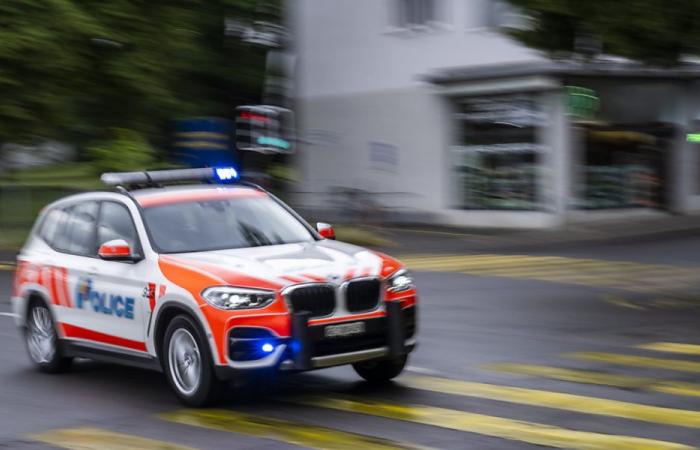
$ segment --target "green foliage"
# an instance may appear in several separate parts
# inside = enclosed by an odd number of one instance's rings
[[[0,4],[0,143],[28,141],[38,136],[82,143],[107,139],[108,130],[113,127],[130,129],[147,135],[155,144],[172,119],[201,115],[231,116],[237,103],[257,101],[262,87],[265,50],[246,45],[224,35],[225,18],[230,17],[245,21],[279,19],[279,0],[268,2],[245,0],[2,0]]]
[[[576,36],[592,35],[601,40],[603,52],[618,55],[649,63],[664,65],[674,65],[684,54],[697,54],[700,49],[700,3],[696,0],[638,0],[632,1],[610,0],[507,0],[521,8],[534,19],[534,29],[514,32],[515,36],[530,46],[550,52],[573,52]]]
[[[146,139],[139,133],[135,131],[127,129],[116,128],[111,130],[112,137],[108,141],[101,142],[88,148],[88,153],[92,160],[92,165],[99,173],[109,171],[127,171],[143,169],[148,167],[155,161],[155,152]]]

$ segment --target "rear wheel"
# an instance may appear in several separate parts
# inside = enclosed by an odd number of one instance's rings
[[[180,400],[188,406],[201,406],[213,404],[219,401],[223,395],[227,384],[216,378],[213,365],[213,359],[203,336],[195,322],[189,316],[181,315],[174,318],[166,328],[163,350],[162,352],[165,372],[171,386]]]
[[[30,358],[35,365],[40,371],[48,373],[56,373],[64,371],[72,363],[72,358],[64,357],[59,344],[54,321],[50,311],[43,301],[34,301],[31,306],[28,312],[25,334],[25,341]]]
[[[360,362],[353,364],[354,370],[363,378],[369,382],[376,383],[381,383],[386,382],[398,376],[404,370],[407,360],[407,354],[399,357],[390,359],[372,360]]]

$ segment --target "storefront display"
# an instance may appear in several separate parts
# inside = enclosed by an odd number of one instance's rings
[[[467,99],[460,103],[460,111],[457,115],[462,131],[462,145],[454,147],[455,170],[458,181],[458,206],[465,209],[510,210],[536,210],[541,202],[538,196],[538,177],[542,154],[546,149],[537,142],[537,128],[544,124],[546,118],[538,109],[535,96],[520,94]]]

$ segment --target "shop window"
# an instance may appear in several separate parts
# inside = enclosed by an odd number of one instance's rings
[[[584,188],[583,193],[583,208],[588,209],[643,208],[664,208],[665,163],[671,140],[674,132],[672,127],[655,124],[644,125],[640,124],[634,127],[626,126],[588,127],[586,131],[585,150],[585,165],[579,168],[583,173]]]
[[[507,210],[536,210],[540,205],[538,190],[542,148],[537,142],[538,128],[544,123],[544,114],[538,110],[536,98],[530,95],[510,95],[469,99],[460,103],[457,119],[461,126],[462,135],[461,142],[455,148],[455,165],[458,187],[458,206],[467,209]]]

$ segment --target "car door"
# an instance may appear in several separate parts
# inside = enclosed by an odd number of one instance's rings
[[[114,337],[113,344],[134,350],[145,351],[145,329],[148,316],[147,293],[148,282],[146,279],[147,273],[145,269],[146,261],[116,261],[97,258],[93,263],[94,269],[89,287],[91,304],[95,313],[94,322],[99,331]],[[132,254],[139,257],[143,255],[141,244],[131,214],[125,205],[117,201],[103,200],[100,205],[96,229],[96,248],[105,243],[117,239],[122,239],[129,244]],[[95,306],[95,300],[100,306]]]
[[[95,269],[95,263],[97,256],[95,243],[96,223],[99,210],[99,201],[85,201],[63,207],[58,210],[63,218],[50,235],[45,238],[55,252],[48,264],[57,269],[55,284],[61,287],[56,290],[60,295],[58,301],[60,308],[54,308],[65,338],[81,340],[93,340],[94,332],[98,329],[93,320],[94,314],[90,307],[89,298],[80,295],[84,286],[91,284],[91,278]]]

